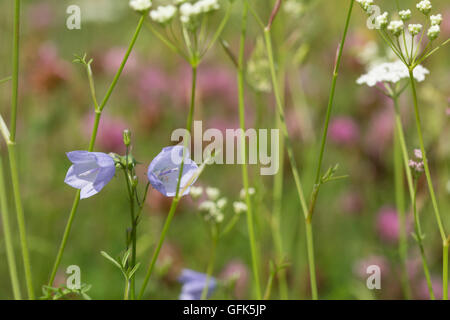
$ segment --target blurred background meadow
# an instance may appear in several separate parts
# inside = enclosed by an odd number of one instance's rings
[[[17,139],[22,190],[35,287],[37,292],[47,282],[68,216],[75,191],[63,182],[70,163],[64,153],[74,150],[86,150],[92,128],[94,111],[83,66],[72,63],[75,54],[94,58],[92,65],[99,99],[104,95],[120,63],[138,20],[126,0],[23,0],[22,13],[20,91]],[[314,219],[316,266],[320,299],[403,299],[398,243],[398,220],[395,203],[393,157],[394,112],[392,102],[376,89],[357,85],[356,80],[375,59],[391,59],[375,31],[366,28],[366,15],[355,5],[341,67],[325,157],[324,169],[339,163],[339,173],[350,177],[325,185],[321,190]],[[286,2],[274,24],[273,38],[280,81],[283,87],[286,118],[306,193],[312,188],[337,45],[342,35],[348,1],[298,0]],[[173,130],[184,126],[189,106],[191,75],[189,65],[162,44],[148,29],[144,27],[101,120],[95,151],[125,153],[121,132],[128,127],[132,133],[132,154],[140,164],[137,168],[141,187],[145,184],[147,166],[163,147],[171,145],[170,136]],[[115,256],[125,249],[126,230],[129,225],[128,201],[123,180],[116,177],[98,195],[81,201],[56,283],[64,285],[67,265],[78,265],[81,269],[81,282],[92,285],[89,296],[99,299],[119,299],[123,297],[123,281],[121,273],[100,255],[101,250]],[[430,57],[425,66],[431,71],[426,81],[418,85],[425,140],[444,225],[450,227],[450,71],[449,46]],[[157,271],[151,279],[146,299],[178,299],[181,287],[176,279],[183,267],[205,273],[208,260],[210,239],[195,202],[187,195],[181,201],[158,260]],[[203,121],[204,128],[239,128],[236,68],[218,42],[208,53],[198,70],[197,105],[194,118]],[[310,299],[304,221],[287,157],[284,157],[280,226],[286,261],[290,264],[286,271],[290,299]],[[214,278],[225,280],[237,272],[239,276],[233,289],[218,288],[211,299],[252,298],[253,281],[245,215],[234,229],[218,243]],[[247,128],[276,128],[275,105],[268,74],[251,72],[261,53],[262,33],[250,14],[246,51],[246,108]],[[273,176],[260,176],[257,164],[250,167],[250,185],[257,190],[254,198],[257,242],[261,263],[259,267],[264,287],[269,275],[269,260],[277,260],[273,234]],[[135,281],[141,283],[170,205],[170,200],[151,189],[138,230],[138,259],[142,264]],[[437,297],[442,295],[442,247],[424,177],[419,182],[418,201],[425,237],[424,244]],[[238,200],[242,185],[240,165],[210,165],[206,169],[195,185],[216,188],[229,200],[224,219],[233,216],[232,202]],[[412,236],[412,214],[408,208],[408,275],[414,298],[426,299],[428,294],[417,246]],[[0,78],[11,74],[12,1],[0,1]],[[232,52],[238,53],[242,4],[235,0],[231,17],[222,35]],[[400,101],[410,155],[418,145],[410,94],[405,93]],[[0,299],[12,298],[3,240],[0,236]],[[450,38],[450,4],[444,0],[433,0],[434,10],[444,15],[440,40]],[[378,264],[382,271],[382,290],[368,290],[366,286],[366,265]],[[68,30],[66,8],[73,3],[81,7],[81,30]],[[5,119],[9,119],[10,83],[0,85],[0,110]],[[253,7],[267,21],[275,0],[251,0]],[[378,1],[384,10],[395,11],[394,1]],[[223,7],[211,19],[211,25],[216,26],[224,14]],[[16,259],[21,269],[18,236],[15,232]],[[9,191],[10,220],[15,223],[12,196]],[[417,1],[400,0],[401,7],[413,8]],[[275,280],[272,298],[279,298],[278,284]],[[6,148],[2,141],[1,153],[6,162]]]

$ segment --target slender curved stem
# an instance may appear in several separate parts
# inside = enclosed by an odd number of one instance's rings
[[[20,285],[17,273],[17,268],[15,259],[15,255],[13,245],[11,234],[11,230],[9,218],[9,214],[6,191],[5,190],[5,185],[3,165],[3,161],[0,156],[0,205],[1,215],[5,240],[5,244],[7,260],[8,264],[11,283],[15,300],[20,300],[21,298]]]
[[[142,299],[151,276],[158,257],[162,246],[171,223],[184,190],[180,193],[181,179],[184,166],[184,153],[187,146],[188,140],[185,135],[184,142],[184,148],[182,161],[181,161],[175,197],[174,197],[167,217],[162,230],[158,243],[156,247],[151,261],[144,280],[143,284],[139,293],[137,297],[138,300]],[[195,104],[197,77],[197,64],[192,64],[192,75],[191,98],[189,111],[187,119],[186,126],[187,133],[191,133],[194,112],[195,108]]]
[[[94,125],[89,144],[88,151],[93,151],[98,130],[101,114],[115,88],[132,51],[147,15],[147,13],[143,13],[139,21],[131,41],[120,66],[104,98],[95,113]],[[75,215],[80,201],[80,190],[77,190],[69,217],[57,255],[50,277],[48,284],[48,286],[52,286],[64,252],[73,221]]]
[[[206,272],[206,277],[205,286],[202,291],[201,300],[203,300],[207,299],[208,295],[209,288],[209,284],[213,273],[215,260],[218,239],[217,235],[213,235],[211,250],[210,257],[209,255],[209,260]]]
[[[245,191],[245,196],[247,207],[247,214],[246,212],[249,240],[252,259],[252,267],[255,287],[257,299],[261,299],[261,291],[259,273],[259,262],[256,242],[255,237],[254,226],[253,207],[248,190],[249,186],[248,175],[248,169],[246,161],[246,154],[245,125],[245,112],[244,89],[244,63],[245,43],[248,15],[248,9],[249,5],[247,0],[243,4],[242,23],[240,41],[240,48],[238,62],[238,73],[237,77],[238,87],[239,111],[240,125],[242,131],[241,138],[241,153],[243,158],[242,171],[242,180]]]

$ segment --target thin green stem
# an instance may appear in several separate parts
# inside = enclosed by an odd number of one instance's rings
[[[19,49],[20,41],[19,43],[20,35],[20,14],[21,0],[14,0],[14,18],[13,39],[13,43],[12,80],[11,110],[10,133],[11,131],[11,141],[15,143],[16,130],[17,116],[18,100],[19,78]]]
[[[104,98],[96,111],[93,129],[89,144],[88,151],[92,152],[93,151],[97,135],[101,114],[116,86],[135,44],[147,15],[146,11],[142,15],[139,21],[131,41],[120,66]],[[48,285],[52,286],[64,252],[71,229],[74,217],[76,213],[80,199],[80,190],[77,190],[69,217],[57,255],[56,260],[51,273]]]
[[[443,300],[448,300],[448,271],[449,267],[448,262],[448,254],[450,241],[450,237],[444,242],[443,249]]]
[[[6,83],[7,82],[13,79],[11,78],[13,77],[10,76],[0,79],[0,84]]]
[[[261,299],[261,291],[259,273],[259,262],[255,236],[254,226],[253,207],[248,190],[249,186],[248,175],[248,169],[246,161],[246,154],[245,125],[245,112],[244,89],[244,64],[245,40],[247,28],[248,12],[248,1],[244,1],[240,41],[240,48],[238,62],[238,72],[237,76],[238,88],[239,110],[240,126],[242,131],[241,138],[241,153],[243,158],[242,165],[242,179],[245,192],[245,196],[247,207],[247,214],[246,212],[249,238],[252,261],[252,267],[257,299]]]
[[[308,260],[310,272],[310,282],[312,298],[313,300],[317,300],[318,298],[318,294],[316,277],[315,266],[314,251],[313,232],[312,225],[312,221],[308,220],[306,222],[306,236],[307,244]]]
[[[0,195],[1,215],[2,221],[5,240],[5,244],[7,260],[8,264],[11,283],[15,300],[20,300],[21,298],[20,285],[17,273],[17,270],[13,245],[11,234],[11,230],[9,218],[9,214],[6,191],[5,190],[5,182],[4,177],[3,162],[0,156]]]
[[[129,300],[130,283],[131,282],[127,279],[125,279],[125,283],[124,296],[124,300]]]
[[[23,261],[28,294],[29,300],[34,300],[34,295],[32,279],[32,275],[30,263],[28,246],[27,241],[25,220],[21,197],[21,193],[19,184],[19,180],[17,163],[16,146],[15,142],[9,142],[8,145],[8,149],[10,164],[11,177],[17,217],[22,254]]]
[[[440,234],[444,243],[447,240],[446,233],[445,233],[440,214],[431,177],[429,166],[422,133],[420,114],[419,111],[417,95],[415,81],[413,74],[413,69],[410,69],[409,72],[413,99],[414,103],[414,107],[416,122],[417,131],[421,150],[423,159],[425,173],[434,211]]]
[[[344,31],[342,38],[336,58],[333,74],[327,109],[326,114],[325,123],[322,137],[320,151],[318,161],[318,166],[316,172],[315,180],[315,184],[318,185],[320,181],[322,168],[323,159],[326,143],[328,131],[329,124],[333,107],[337,79],[344,47],[349,27],[352,12],[354,3],[354,0],[351,0],[346,19]],[[314,205],[311,212],[309,212],[309,215],[312,215],[314,210]]]
[[[413,207],[415,226],[415,230],[416,240],[417,240],[420,251],[423,267],[425,276],[427,283],[428,288],[430,297],[431,300],[435,300],[435,298],[432,286],[431,278],[426,259],[426,257],[422,241],[423,237],[421,229],[420,222],[417,210],[416,200],[417,192],[417,181],[415,181],[414,192],[412,202],[413,200]]]
[[[179,202],[184,191],[183,189],[180,196],[181,179],[184,166],[185,153],[184,153],[188,145],[188,140],[186,135],[183,140],[184,144],[183,157],[180,165],[180,169],[177,184],[175,197],[174,197],[167,217],[162,230],[158,243],[156,247],[140,291],[137,298],[138,300],[142,299],[151,276],[165,238],[168,231],[177,208]],[[196,92],[197,76],[197,64],[192,64],[192,75],[191,98],[189,111],[186,124],[186,133],[191,133],[193,118],[195,107]]]
[[[395,131],[394,138],[394,169],[395,187],[396,205],[399,217],[399,255],[403,269],[403,289],[405,297],[407,300],[411,299],[411,289],[409,283],[407,268],[407,258],[408,248],[406,228],[405,207],[405,200],[404,202],[405,193],[403,181],[403,166],[400,142],[398,131]]]
[[[215,260],[218,239],[217,235],[213,235],[211,250],[209,258],[209,260],[206,272],[206,277],[205,286],[202,291],[201,300],[203,300],[207,299],[208,295],[209,288],[209,284],[213,273]]]

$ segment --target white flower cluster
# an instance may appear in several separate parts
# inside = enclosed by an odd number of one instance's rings
[[[241,199],[245,199],[246,197],[246,190],[244,189],[243,188],[240,192],[240,197]],[[250,187],[249,189],[248,187],[248,194],[251,196],[253,196],[255,193],[256,192],[254,188]]]
[[[399,20],[394,20],[390,22],[388,27],[386,28],[395,36],[399,36],[403,31],[404,25],[403,21]]]
[[[384,13],[376,17],[376,24],[382,29],[386,28],[386,27],[388,24],[389,23],[388,12],[384,12]]]
[[[364,11],[368,12],[370,8],[373,4],[373,0],[356,0],[360,5]]]
[[[152,5],[152,4],[151,0],[130,0],[129,4],[132,9],[136,11],[141,12],[149,9]]]
[[[365,84],[372,87],[379,83],[386,83],[384,82],[396,83],[403,79],[409,78],[409,73],[408,69],[404,64],[404,63],[398,60],[398,61],[390,63],[383,63],[373,68],[367,73],[363,75],[357,80],[357,84]],[[420,65],[419,65],[414,69],[413,74],[414,78],[419,82],[422,82],[427,74],[429,74],[429,70]]]
[[[428,0],[423,0],[418,3],[417,2],[416,8],[421,12],[426,15],[431,11],[432,7],[431,2]]]
[[[246,212],[248,208],[246,204],[243,202],[238,201],[233,203],[233,207],[235,214],[240,214]]]
[[[442,14],[438,14],[436,15],[431,15],[430,17],[430,21],[432,26],[439,25],[437,26],[441,25],[443,18],[442,19]]]
[[[216,223],[221,223],[224,218],[223,210],[226,206],[228,202],[226,198],[220,198],[219,200],[220,194],[220,190],[216,188],[206,187],[206,194],[209,200],[204,201],[199,205],[199,209],[204,215],[204,219],[207,221],[212,221]],[[199,189],[197,188],[192,191],[192,187],[190,193],[192,197],[199,197],[203,194],[203,189]]]
[[[414,151],[414,155],[415,159],[410,159],[408,164],[410,168],[414,171],[414,174],[417,178],[424,170],[424,166],[423,157],[422,153],[420,149],[415,149]]]
[[[160,6],[155,10],[150,11],[150,16],[152,20],[162,24],[164,24],[172,20],[172,19],[176,13],[177,9],[175,6],[171,5],[166,5],[168,6]]]
[[[420,24],[409,24],[408,27],[408,29],[411,35],[414,36],[418,35],[422,30],[423,26]]]
[[[220,8],[218,0],[200,0],[192,4],[188,2],[184,3],[180,6],[180,15],[181,15],[180,19],[183,23],[187,24],[192,22],[197,16],[204,13],[208,13],[212,11],[217,10]]]
[[[411,10],[407,9],[408,10],[401,10],[399,13],[400,18],[404,21],[406,21],[410,19],[411,17]]]
[[[436,39],[439,36],[440,32],[440,26],[438,25],[432,25],[428,30],[427,35],[430,41],[432,41]]]

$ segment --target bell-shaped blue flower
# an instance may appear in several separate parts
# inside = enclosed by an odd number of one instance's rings
[[[107,154],[98,152],[78,151],[67,152],[67,156],[73,165],[69,169],[65,179],[65,183],[77,189],[81,189],[80,198],[82,199],[90,197],[100,192],[105,185],[115,176],[115,164],[113,158]]]
[[[181,274],[178,279],[179,282],[183,284],[179,300],[200,300],[204,289],[206,285],[207,275],[202,273],[197,272],[189,269],[183,269]],[[217,285],[216,278],[210,277],[208,284],[208,297],[212,294],[215,289]]]
[[[148,178],[152,186],[162,194],[167,197],[174,197],[176,194],[179,175],[181,164],[183,157],[183,150],[185,150],[184,157],[183,171],[181,176],[180,193],[184,190],[183,195],[189,194],[190,186],[194,183],[196,179],[195,175],[198,169],[197,164],[189,158],[189,151],[182,146],[172,146],[163,148],[161,152],[153,159],[148,168]]]

